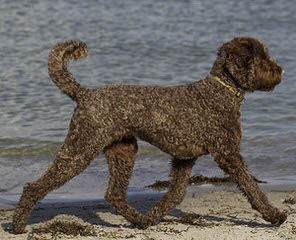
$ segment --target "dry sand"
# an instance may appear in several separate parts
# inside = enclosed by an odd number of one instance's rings
[[[13,209],[0,210],[0,239],[6,240],[10,239],[23,240],[70,239],[88,240],[109,239],[178,240],[216,240],[235,240],[256,239],[261,240],[296,239],[296,206],[295,202],[296,196],[296,192],[269,192],[268,197],[273,204],[289,212],[289,216],[286,222],[280,226],[275,226],[265,222],[257,212],[252,209],[242,194],[229,191],[217,191],[208,193],[188,194],[182,204],[168,216],[157,225],[144,230],[135,228],[131,225],[122,217],[116,214],[102,201],[87,201],[76,203],[57,203],[53,204],[45,203],[40,203],[35,209],[31,217],[30,222],[26,229],[29,232],[19,235],[14,235],[11,230],[11,224]],[[53,225],[51,228],[52,233],[39,233],[42,227],[59,221],[71,223],[71,224],[60,229],[71,229],[71,226],[81,226],[88,231],[87,235],[94,235],[92,236],[75,236],[54,232]],[[137,197],[133,196],[130,201],[133,206],[142,211],[147,211],[158,199],[160,195],[154,196],[142,195]],[[288,204],[286,200],[290,200]]]

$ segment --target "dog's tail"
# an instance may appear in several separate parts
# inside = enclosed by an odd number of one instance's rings
[[[74,41],[70,40],[72,41],[68,41],[61,43],[59,43],[53,47],[49,55],[48,60],[48,68],[49,74],[54,83],[60,88],[62,92],[66,94],[72,99],[77,102],[80,94],[84,92],[85,88],[84,88],[77,82],[72,74],[68,71],[67,67],[69,60],[77,60],[84,57],[88,56],[88,50],[86,44],[80,41]]]

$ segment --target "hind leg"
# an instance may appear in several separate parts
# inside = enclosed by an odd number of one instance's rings
[[[177,205],[179,205],[183,200],[185,196],[189,178],[191,174],[191,172],[196,160],[194,159],[188,160],[172,159],[172,166],[170,174],[171,178],[172,177],[170,185],[168,191],[158,203],[148,212],[147,216],[152,217],[153,219],[153,224],[156,224],[162,217],[166,215],[171,211],[175,209]]]
[[[141,226],[148,226],[152,224],[152,219],[142,214],[130,206],[127,202],[127,196],[126,194],[130,178],[131,178],[133,170],[136,153],[138,148],[137,143],[135,138],[126,138],[118,142],[113,144],[105,150],[105,154],[108,164],[110,176],[109,177],[109,185],[105,195],[105,199],[108,204],[119,214],[126,218],[130,222],[136,225]]]
[[[41,200],[51,191],[58,188],[74,177],[82,172],[86,168],[99,152],[98,148],[99,144],[87,133],[79,134],[81,132],[76,129],[71,129],[62,148],[57,154],[56,158],[53,163],[42,177],[36,181],[28,184],[23,188],[23,193],[17,206],[13,218],[13,228],[16,233],[23,233],[31,212],[37,202]],[[89,131],[85,128],[86,132]]]

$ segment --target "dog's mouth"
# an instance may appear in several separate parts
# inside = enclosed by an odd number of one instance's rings
[[[276,81],[272,82],[268,82],[259,86],[258,90],[263,91],[270,91],[274,90],[277,85],[281,83],[281,78],[277,79]]]
[[[259,83],[262,83],[258,86],[257,90],[262,91],[270,91],[274,90],[274,89],[277,85],[281,83],[281,79],[277,79],[279,80],[273,82],[269,81],[267,82],[259,81]]]
[[[269,92],[274,90],[275,86],[273,87],[267,87],[258,89],[261,91],[264,91]]]
[[[277,73],[271,72],[266,72],[262,74],[261,72],[261,76],[258,76],[260,80],[260,81],[257,82],[259,85],[257,89],[257,90],[264,91],[270,91],[274,90],[275,87],[282,82],[282,78],[284,74],[284,70],[281,70],[283,71]]]

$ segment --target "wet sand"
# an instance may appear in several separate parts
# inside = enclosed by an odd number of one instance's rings
[[[104,239],[122,239],[171,240],[178,239],[190,240],[194,239],[203,240],[216,240],[256,239],[261,240],[296,239],[296,206],[295,202],[296,196],[296,192],[271,192],[267,193],[269,200],[276,206],[287,211],[289,216],[286,222],[280,226],[272,225],[264,221],[256,211],[252,210],[249,204],[241,193],[230,191],[215,191],[204,193],[188,193],[181,205],[167,216],[157,225],[144,230],[135,228],[121,216],[112,211],[103,200],[93,201],[50,203],[39,203],[33,212],[28,225],[26,229],[27,233],[19,235],[13,234],[11,225],[13,208],[0,210],[0,240],[14,239],[18,240],[73,239],[85,240]],[[132,205],[141,211],[146,212],[160,198],[161,194],[145,195],[133,196],[128,200]],[[81,228],[84,232],[77,233],[77,228]],[[65,225],[57,227],[60,224]]]

